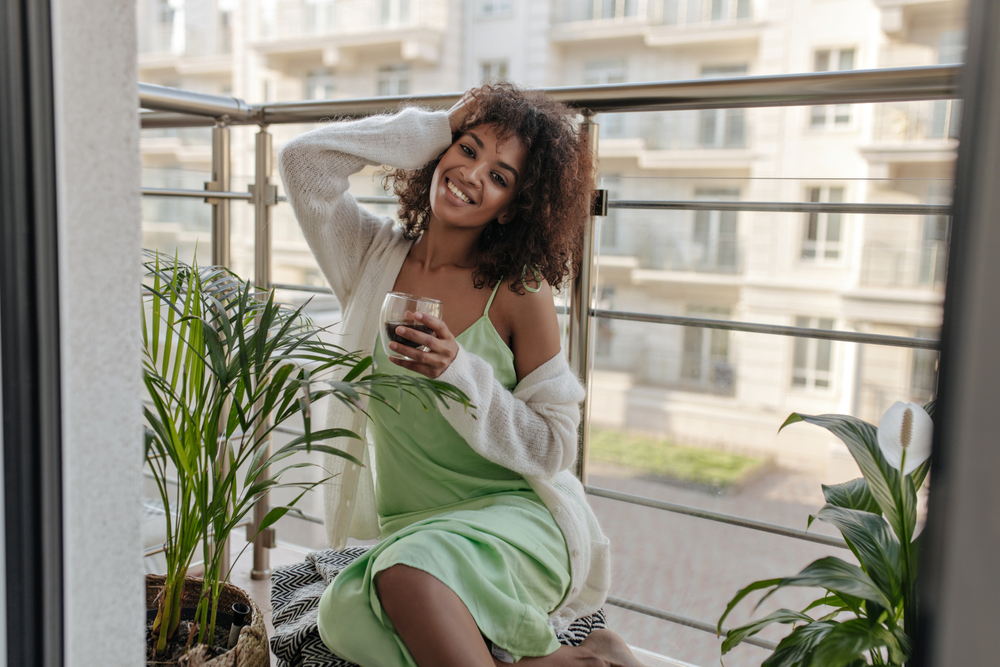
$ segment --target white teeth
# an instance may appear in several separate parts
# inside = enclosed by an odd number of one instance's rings
[[[467,203],[472,203],[470,198],[463,193],[450,181],[448,181],[447,184],[449,191],[461,200]]]

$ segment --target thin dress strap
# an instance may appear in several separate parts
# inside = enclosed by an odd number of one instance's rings
[[[499,288],[503,281],[502,280],[498,280],[497,284],[494,288],[484,310],[483,316],[488,315],[489,310]]]

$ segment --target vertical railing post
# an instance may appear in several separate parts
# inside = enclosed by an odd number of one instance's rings
[[[251,188],[252,200],[255,212],[255,259],[254,279],[257,287],[266,291],[271,289],[272,280],[271,269],[271,231],[270,218],[271,206],[276,203],[277,188],[269,182],[272,169],[272,136],[262,124],[255,140],[255,182]],[[254,506],[253,521],[247,533],[253,536],[253,565],[250,578],[259,580],[269,578],[271,574],[269,551],[274,545],[274,528],[257,531],[269,511],[269,499],[266,492]],[[257,427],[262,433],[270,428],[270,416],[262,416],[264,423]],[[271,439],[268,435],[266,445],[267,451],[264,460],[270,457]],[[266,479],[269,475],[269,469],[264,469],[259,479]]]
[[[594,283],[594,261],[596,216],[591,209],[584,233],[583,257],[571,291],[569,319],[569,360],[571,366],[585,386],[587,395],[584,401],[578,439],[577,476],[581,481],[586,482],[587,464],[589,441],[590,390],[591,388],[589,356],[591,345],[591,308]],[[593,122],[593,113],[585,110],[580,132],[586,133],[596,171],[599,134],[599,126]]]
[[[206,202],[212,205],[212,215],[211,264],[218,266],[231,267],[231,242],[230,238],[231,220],[231,200],[226,198],[206,198]],[[231,187],[231,170],[230,129],[222,119],[212,129],[212,181],[204,183],[206,191],[229,192]],[[219,425],[219,445],[218,464],[222,478],[228,473],[228,443],[224,441],[226,430],[226,420],[222,419]],[[228,576],[231,556],[230,543],[227,538],[221,552],[219,576],[224,579]]]
[[[206,201],[212,205],[212,265],[231,267],[231,200],[226,198],[207,198]],[[212,181],[205,183],[205,190],[229,192],[231,187],[231,170],[230,129],[223,121],[212,128]]]

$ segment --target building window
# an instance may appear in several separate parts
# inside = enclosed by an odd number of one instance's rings
[[[919,284],[928,287],[939,287],[944,285],[946,276],[948,248],[950,233],[951,216],[945,215],[926,215],[924,220],[919,273]],[[926,203],[933,204],[947,204],[951,202],[950,185],[931,185],[928,189],[926,197]]]
[[[734,383],[734,371],[729,359],[730,349],[729,340],[730,332],[723,330],[689,326],[684,328],[683,341],[683,354],[681,362],[681,378],[684,385],[699,387],[718,393],[732,393]],[[693,306],[688,308],[687,315],[694,317],[725,320],[730,318],[730,311],[726,308]]]
[[[710,21],[715,22],[730,21],[736,19],[744,19],[750,17],[750,0],[710,0],[710,12]]]
[[[400,25],[409,23],[411,19],[411,0],[380,0],[380,7],[379,16],[381,25]]]
[[[832,384],[832,341],[819,339],[796,337],[794,342],[793,365],[791,387],[804,388],[829,389]],[[796,316],[795,321],[795,326],[800,327],[833,330],[834,320],[830,318],[820,318],[804,316]]]
[[[912,357],[910,383],[910,400],[920,403],[925,403],[937,395],[938,366],[940,355],[937,350],[919,349],[914,348],[912,352]],[[923,329],[917,329],[915,336],[919,338],[936,338],[940,335],[938,331]]]
[[[499,60],[481,61],[479,68],[480,82],[497,81],[503,81],[508,79],[508,62],[505,58]]]
[[[585,20],[618,19],[637,16],[638,12],[638,0],[570,0],[568,4],[570,20]]]
[[[614,333],[613,328],[613,322],[610,318],[598,317],[595,321],[595,356],[606,359],[611,356]],[[602,286],[599,291],[596,305],[599,310],[614,310],[615,286]]]
[[[380,96],[389,96],[408,95],[410,92],[410,74],[408,65],[402,64],[379,67],[378,71],[377,94]]]
[[[801,259],[812,261],[837,261],[841,259],[843,250],[843,214],[810,212],[806,214],[801,251]],[[839,186],[820,186],[807,188],[807,201],[814,203],[842,203],[844,199],[844,188]]]
[[[480,0],[479,5],[479,16],[482,18],[497,18],[506,17],[511,14],[511,0]]]
[[[737,211],[713,211],[699,210],[694,212],[692,235],[692,257],[695,271],[701,271],[731,273],[737,270]],[[695,192],[695,199],[720,200],[739,200],[739,189],[717,189],[697,188]]]
[[[618,247],[620,241],[619,230],[618,209],[608,209],[608,215],[599,218],[600,234],[600,245],[598,251],[603,252],[612,251]],[[616,176],[604,176],[601,180],[601,188],[607,191],[609,199],[618,199],[621,183],[620,178]]]
[[[306,99],[319,100],[327,100],[333,98],[335,89],[335,75],[332,69],[317,69],[309,72],[305,81],[305,95]]]
[[[710,109],[698,111],[698,144],[700,148],[722,148],[733,149],[746,147],[746,132],[745,109]],[[703,66],[701,72],[702,78],[719,78],[745,76],[748,71],[747,65],[743,64],[720,66]]]
[[[816,50],[814,54],[814,65],[813,70],[817,72],[838,71],[846,71],[855,69],[855,48],[850,48]],[[847,104],[815,106],[810,108],[810,128],[820,128],[849,125],[851,120],[851,105]]]
[[[626,61],[622,59],[587,60],[584,65],[584,85],[600,85],[625,83],[627,79]],[[627,136],[628,114],[620,113],[598,114],[594,120],[600,125],[602,136],[609,138],[621,138]]]

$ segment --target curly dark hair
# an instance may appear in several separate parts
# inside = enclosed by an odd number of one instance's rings
[[[511,204],[509,221],[501,226],[495,219],[486,226],[479,240],[479,254],[473,276],[475,288],[494,287],[498,281],[513,278],[509,289],[520,294],[525,282],[535,282],[530,267],[556,289],[577,270],[582,256],[584,228],[589,214],[594,184],[592,160],[586,136],[577,129],[574,116],[577,112],[536,90],[522,90],[509,83],[494,83],[468,91],[475,101],[471,112],[453,137],[453,143],[470,128],[480,125],[492,125],[500,141],[516,135],[527,148],[526,164],[520,187]],[[407,239],[416,239],[426,228],[430,215],[430,184],[440,156],[418,170],[395,170],[384,179],[386,189],[391,185],[401,204],[399,212]]]

